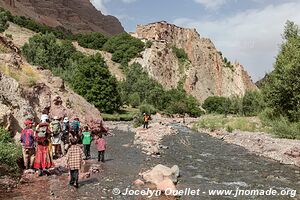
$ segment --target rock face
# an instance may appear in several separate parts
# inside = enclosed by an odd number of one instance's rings
[[[119,21],[116,17],[103,15],[100,11],[96,10],[89,0],[57,0],[53,1],[43,0],[0,0],[0,6],[10,11],[15,15],[17,15],[29,17],[41,23],[54,27],[61,26],[75,33],[80,32],[85,32],[92,31],[101,32],[110,35],[118,34],[119,33],[124,32],[124,29]]]
[[[243,95],[246,90],[253,90],[257,89],[242,65],[237,62],[227,66],[221,54],[215,47],[210,39],[200,37],[195,29],[191,29],[181,28],[163,21],[146,25],[138,25],[135,33],[132,33],[132,36],[148,41],[152,41],[152,46],[144,51],[141,58],[134,59],[132,62],[139,62],[152,78],[153,78],[169,89],[177,87],[180,82],[183,82],[185,90],[202,102],[209,96],[215,95],[220,96]],[[188,61],[179,61],[172,49],[173,46],[183,49],[187,53]]]
[[[46,70],[38,70],[37,67],[31,66],[18,55],[18,47],[12,45],[9,48],[11,52],[0,54],[0,126],[3,126],[11,130],[15,133],[20,131],[23,126],[23,122],[29,114],[33,116],[37,122],[38,122],[42,112],[48,112],[50,117],[58,116],[61,118],[65,116],[70,118],[78,116],[83,124],[87,124],[91,127],[96,128],[104,128],[100,114],[100,113],[94,106],[90,104],[83,98],[65,86],[63,80],[58,77],[54,77],[50,71]],[[0,36],[0,42],[5,41],[4,37]],[[1,44],[7,47],[6,42]]]

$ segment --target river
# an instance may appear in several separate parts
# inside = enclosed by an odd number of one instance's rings
[[[300,192],[300,169],[296,167],[284,165],[274,161],[253,155],[241,147],[226,143],[222,141],[211,137],[206,134],[197,132],[175,124],[174,127],[180,132],[176,135],[170,136],[164,138],[163,145],[170,147],[163,150],[160,158],[155,158],[141,153],[141,150],[133,145],[134,134],[130,132],[126,132],[114,130],[115,136],[106,138],[108,143],[108,147],[106,155],[106,162],[100,166],[102,172],[98,174],[94,174],[88,179],[81,181],[79,190],[69,186],[67,173],[60,176],[54,176],[37,178],[31,183],[20,185],[10,193],[0,194],[0,199],[25,199],[29,200],[42,199],[65,199],[63,200],[84,199],[92,200],[101,199],[149,199],[148,197],[134,196],[112,195],[112,189],[117,188],[124,192],[126,188],[137,189],[132,183],[136,179],[140,178],[138,174],[149,169],[157,164],[163,164],[170,167],[175,164],[179,166],[181,176],[177,185],[177,189],[182,190],[189,188],[200,191],[198,195],[190,196],[183,196],[179,199],[211,199],[215,200],[228,199],[247,199],[268,200],[273,199],[277,200],[300,199],[299,196],[289,197],[294,195],[293,190]],[[275,190],[281,192],[289,192],[289,195],[262,196],[258,195],[250,195],[246,196],[241,194],[248,194],[253,190],[264,192]],[[88,161],[85,167],[86,171],[92,164],[98,164],[96,160],[96,149],[92,145],[92,160]],[[208,195],[215,190],[232,190],[232,195]],[[156,197],[151,199],[174,199],[171,197]],[[238,187],[240,196],[235,197],[234,193]]]

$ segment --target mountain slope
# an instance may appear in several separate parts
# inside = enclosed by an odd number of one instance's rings
[[[61,78],[53,76],[49,70],[41,70],[36,67],[29,64],[21,57],[19,49],[8,39],[0,35],[0,118],[0,126],[3,126],[11,130],[15,133],[20,131],[23,126],[23,121],[26,119],[27,113],[32,114],[37,122],[42,112],[47,111],[51,117],[56,116],[62,117],[66,116],[70,117],[78,116],[83,124],[87,124],[91,127],[97,127],[101,121],[100,111],[66,86]]]
[[[13,15],[25,16],[33,19],[41,23],[54,27],[61,26],[75,33],[82,32],[91,32],[89,31],[101,32],[108,35],[112,35],[124,32],[124,29],[119,21],[116,17],[103,15],[100,11],[96,10],[89,0],[57,0],[53,1],[43,0],[25,0],[21,1],[13,0],[0,0],[0,6],[10,11]]]
[[[233,64],[227,61],[215,47],[210,39],[200,37],[195,29],[187,29],[178,27],[163,21],[161,22],[153,23],[146,25],[138,25],[135,33],[131,35],[146,41],[151,41],[152,46],[144,51],[141,58],[134,59],[131,63],[136,62],[140,63],[145,70],[149,73],[149,75],[167,88],[176,88],[181,81],[186,91],[202,102],[209,96],[227,96],[236,95],[240,96],[244,94],[246,90],[255,90],[257,88],[241,64],[237,62]],[[175,56],[174,47],[182,49],[186,52],[189,61],[182,62]]]

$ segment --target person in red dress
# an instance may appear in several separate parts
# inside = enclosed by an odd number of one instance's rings
[[[36,129],[35,135],[35,139],[37,142],[36,156],[35,157],[34,168],[40,170],[40,171],[39,175],[42,176],[44,171],[44,170],[55,166],[52,159],[51,158],[49,150],[50,131],[49,127],[49,123],[43,120],[41,123],[39,123]]]

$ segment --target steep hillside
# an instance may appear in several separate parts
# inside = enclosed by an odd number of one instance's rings
[[[146,25],[138,25],[135,33],[131,35],[146,41],[151,41],[152,45],[143,52],[141,58],[137,58],[131,61],[140,63],[145,70],[149,73],[149,75],[167,88],[173,88],[177,87],[178,83],[183,82],[185,90],[202,102],[209,96],[215,95],[219,96],[242,95],[248,90],[258,89],[254,84],[242,65],[237,62],[233,64],[227,61],[215,47],[210,39],[200,37],[195,29],[189,29],[181,28],[163,21]],[[174,52],[174,47],[182,49],[186,52],[188,59],[184,62],[177,58]]]
[[[109,68],[110,72],[118,79],[116,80],[123,80],[124,78],[125,77],[120,68],[120,64],[116,63],[111,60],[112,55],[110,53],[102,51],[84,48],[80,46],[79,46],[77,42],[73,42],[73,44],[76,48],[79,51],[88,55],[93,55],[97,53],[100,53],[105,60],[106,63]],[[12,40],[15,45],[20,48],[26,43],[30,40],[28,39],[37,33],[32,31],[25,28],[23,28],[13,23],[9,23],[9,27],[8,28],[4,33],[6,35],[10,35],[12,36]]]
[[[0,0],[0,6],[10,11],[15,15],[24,16],[31,18],[41,23],[54,27],[61,26],[75,33],[82,32],[87,32],[92,31],[101,32],[105,34],[112,35],[124,32],[124,29],[119,21],[116,17],[103,15],[100,11],[96,10],[89,0],[58,0],[54,1],[42,0],[24,0],[20,1],[16,0]]]
[[[100,113],[94,106],[90,104],[82,97],[78,95],[64,85],[64,82],[58,77],[54,77],[50,71],[46,70],[40,70],[36,67],[30,65],[20,56],[18,47],[6,38],[0,35],[0,44],[1,48],[0,55],[0,125],[6,127],[16,133],[23,126],[23,122],[27,114],[26,113],[32,114],[37,120],[43,111],[49,112],[50,117],[57,116],[62,117],[67,116],[70,118],[76,116],[80,118],[83,124],[88,124],[91,126],[96,126],[101,120]]]

